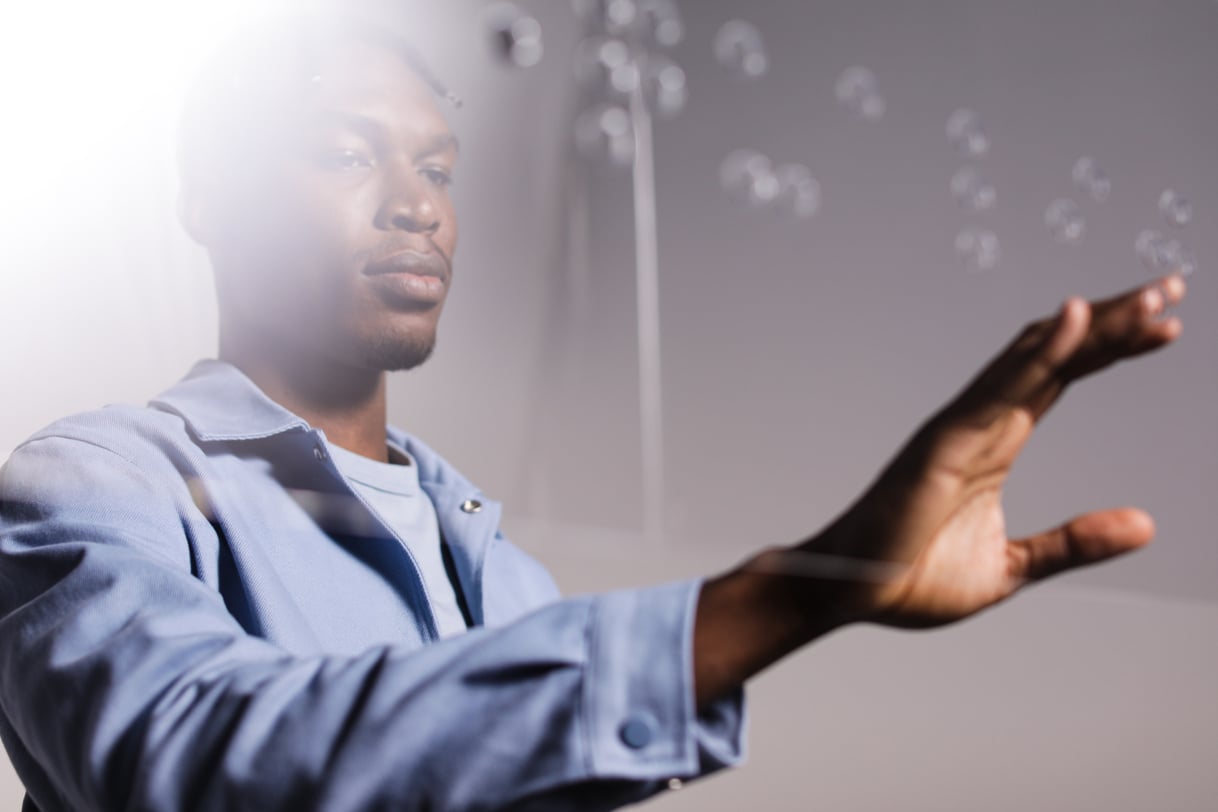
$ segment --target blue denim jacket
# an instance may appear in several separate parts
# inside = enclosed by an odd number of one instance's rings
[[[388,435],[415,456],[422,486],[432,499],[474,626],[464,634],[440,640],[409,550],[365,506],[329,458],[324,434],[270,399],[234,365],[206,358],[146,406],[114,405],[57,420],[20,445],[0,470],[0,736],[27,791],[25,810],[376,810],[610,809],[654,795],[675,778],[689,780],[744,760],[744,689],[697,712],[692,687],[692,629],[701,578],[563,599],[548,572],[498,530],[501,508],[423,442],[391,424]]]

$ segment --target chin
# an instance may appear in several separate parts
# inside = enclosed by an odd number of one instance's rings
[[[432,355],[435,345],[435,335],[434,332],[424,336],[398,336],[384,335],[376,337],[363,346],[362,352],[365,367],[385,371],[400,371],[412,369],[422,364]]]

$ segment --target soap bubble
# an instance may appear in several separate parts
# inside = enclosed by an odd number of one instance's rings
[[[572,7],[578,17],[594,30],[603,30],[614,35],[623,34],[635,25],[639,15],[636,0],[572,0]]]
[[[1171,271],[1185,276],[1190,276],[1196,269],[1196,260],[1194,255],[1186,249],[1181,248],[1180,252],[1177,257],[1176,262]]]
[[[768,73],[769,61],[760,31],[753,25],[741,20],[733,20],[724,24],[717,33],[714,44],[715,57],[721,64],[740,77],[749,80],[758,78]]]
[[[685,71],[672,60],[660,54],[650,54],[645,58],[643,66],[643,77],[645,97],[650,108],[662,116],[673,117],[682,110],[687,100],[687,84]]]
[[[1076,161],[1072,169],[1072,179],[1079,188],[1086,192],[1097,202],[1104,202],[1109,196],[1111,189],[1111,182],[1108,176],[1098,165],[1092,156],[1083,156]]]
[[[884,114],[886,105],[879,91],[877,82],[873,73],[865,67],[856,66],[845,69],[835,84],[835,94],[839,102],[868,120],[879,120]]]
[[[613,95],[627,97],[638,87],[641,80],[640,69],[628,45],[622,40],[611,37],[596,36],[583,39],[575,50],[574,69],[577,80],[582,84]]]
[[[1177,239],[1165,239],[1157,247],[1155,259],[1159,266],[1155,273],[1178,273],[1184,276],[1189,276],[1195,269],[1196,265],[1195,258]]]
[[[1138,239],[1134,240],[1134,251],[1138,252],[1138,257],[1143,262],[1151,264],[1155,256],[1158,245],[1163,239],[1163,235],[1152,229],[1142,229],[1138,234]]]
[[[838,100],[844,104],[852,104],[859,98],[878,92],[878,85],[873,73],[865,67],[854,66],[846,69],[840,76],[835,85],[835,94]]]
[[[1081,240],[1085,229],[1085,221],[1078,206],[1072,199],[1060,198],[1050,203],[1045,212],[1045,222],[1056,240],[1063,243],[1075,244]]]
[[[720,184],[731,198],[754,208],[760,208],[768,206],[775,201],[781,190],[781,184],[773,169],[770,159],[762,153],[748,149],[740,149],[732,152],[722,161],[720,168]]]
[[[981,173],[973,167],[967,165],[954,173],[949,183],[949,187],[953,197],[963,206],[967,209],[976,212],[984,211],[993,207],[996,202],[996,190],[994,186],[982,177]]]
[[[877,94],[864,97],[859,104],[858,111],[867,120],[875,121],[882,118],[886,110],[886,104],[882,96]]]
[[[1192,210],[1191,203],[1176,191],[1169,188],[1161,194],[1158,203],[1158,208],[1167,221],[1174,226],[1185,226],[1192,220]]]
[[[638,0],[639,16],[644,37],[661,48],[672,48],[684,39],[684,24],[675,0]]]
[[[989,141],[982,128],[979,117],[974,111],[964,108],[955,111],[949,116],[946,126],[947,139],[959,151],[967,157],[979,157],[986,154],[989,148]]]
[[[684,25],[675,0],[572,0],[572,6],[577,16],[593,31],[607,33],[612,36],[628,38],[641,44],[670,48],[680,43],[684,37]]]
[[[526,14],[513,4],[501,1],[490,6],[484,12],[494,51],[506,63],[513,66],[523,68],[531,67],[539,63],[543,54],[542,31],[540,23],[536,18]]]
[[[1135,243],[1135,251],[1147,269],[1157,275],[1175,273],[1187,276],[1196,270],[1196,258],[1178,240],[1166,238],[1162,233],[1152,229],[1144,229],[1137,236]]]
[[[1150,270],[1157,270],[1160,265],[1161,247],[1165,241],[1160,232],[1150,229],[1143,229],[1137,236],[1135,242],[1135,250],[1137,255]]]
[[[809,219],[819,211],[821,200],[820,186],[806,166],[801,164],[784,164],[773,171],[778,183],[778,193],[777,198],[779,205],[799,219]]]
[[[999,243],[996,234],[991,230],[969,227],[960,231],[955,238],[954,245],[957,255],[970,269],[981,271],[993,269],[998,264],[1000,257]]]
[[[632,29],[639,17],[639,10],[635,0],[604,0],[604,23],[607,31],[611,34],[622,34]]]
[[[603,103],[580,114],[575,121],[575,135],[577,147],[582,155],[589,159],[604,162],[615,167],[624,167],[633,164],[635,146],[633,129],[629,113],[619,104]]]

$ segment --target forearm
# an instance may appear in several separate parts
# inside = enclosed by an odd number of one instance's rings
[[[748,679],[791,652],[850,622],[834,610],[831,595],[836,584],[792,573],[784,564],[795,548],[771,547],[751,557],[732,570],[707,580],[700,593],[695,619],[694,642],[694,675],[696,704],[701,708],[740,686]]]

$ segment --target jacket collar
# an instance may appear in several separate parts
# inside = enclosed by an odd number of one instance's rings
[[[166,409],[180,416],[201,441],[235,441],[261,439],[293,430],[317,431],[303,418],[274,401],[235,365],[215,358],[206,358],[197,361],[183,378],[150,400],[148,405]],[[450,490],[464,498],[474,495],[482,496],[481,491],[430,447],[411,434],[391,424],[386,427],[388,437],[411,453],[418,463],[420,482]]]
[[[182,379],[149,401],[149,405],[165,407],[181,417],[201,441],[225,441],[260,439],[296,428],[311,429],[305,420],[274,401],[237,367],[220,359],[206,358],[196,362]]]

